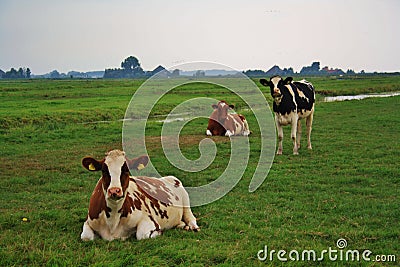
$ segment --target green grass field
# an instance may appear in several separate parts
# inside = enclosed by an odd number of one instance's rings
[[[81,165],[81,159],[88,155],[100,158],[107,150],[121,147],[122,118],[133,94],[143,81],[139,80],[0,80],[0,129],[1,133],[0,182],[0,266],[106,266],[281,266],[391,266],[400,264],[400,203],[399,199],[400,177],[400,117],[396,114],[400,109],[400,97],[374,98],[364,100],[327,103],[322,102],[322,96],[377,92],[400,91],[400,76],[379,76],[348,79],[324,78],[310,78],[318,93],[312,138],[314,150],[306,151],[304,141],[299,156],[292,156],[289,128],[285,128],[284,155],[276,156],[267,178],[257,191],[249,194],[248,186],[257,164],[260,142],[254,119],[239,98],[223,88],[209,84],[193,83],[176,89],[160,100],[152,112],[146,138],[150,159],[161,174],[178,176],[188,186],[200,185],[210,182],[224,170],[229,159],[230,145],[228,138],[214,137],[219,152],[211,167],[199,173],[188,173],[175,168],[164,157],[160,142],[160,115],[166,114],[182,101],[195,97],[204,96],[224,99],[235,104],[239,111],[246,115],[254,134],[250,137],[251,149],[250,160],[245,173],[236,187],[222,199],[207,205],[192,208],[202,232],[196,233],[175,229],[167,231],[161,237],[150,240],[105,241],[81,242],[80,235],[91,193],[99,177],[99,173],[88,173]],[[336,241],[341,238],[347,239],[347,250],[372,251],[371,260],[377,255],[396,255],[396,262],[330,261],[327,254],[323,261],[279,261],[275,252],[273,261],[259,261],[256,254],[266,246],[271,250],[314,250],[319,253],[329,248],[336,249]],[[181,133],[181,145],[184,156],[194,159],[199,156],[198,142],[205,137],[207,119],[199,119],[188,124]],[[263,88],[267,100],[271,103],[269,93]],[[140,174],[149,175],[144,168]]]

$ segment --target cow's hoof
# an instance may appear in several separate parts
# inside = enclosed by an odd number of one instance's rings
[[[229,129],[227,132],[226,130],[225,136],[231,137],[233,134]]]
[[[95,239],[95,235],[94,234],[86,233],[83,232],[81,235],[81,240],[84,241],[93,241]]]
[[[154,231],[150,231],[149,238],[154,238],[158,236],[162,235],[162,231],[160,230],[152,230]]]
[[[187,231],[193,230],[191,231],[195,232],[200,232],[200,228],[198,227],[191,227],[187,225],[183,228]]]

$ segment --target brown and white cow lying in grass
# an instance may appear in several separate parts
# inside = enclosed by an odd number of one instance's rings
[[[237,114],[232,114],[228,113],[229,110],[234,108],[234,105],[230,105],[225,101],[219,101],[218,104],[213,104],[212,106],[214,110],[210,116],[206,133],[209,136],[229,136],[238,135],[247,136],[251,133],[248,125],[247,121],[243,115]]]
[[[102,176],[97,183],[90,199],[89,209],[87,219],[83,226],[81,237],[84,241],[93,240],[97,236],[110,241],[116,239],[125,240],[135,233],[137,239],[153,238],[161,234],[163,230],[176,227],[198,231],[199,229],[194,216],[191,211],[188,193],[176,177],[170,176],[161,178],[145,177],[136,177],[130,176],[129,169],[142,169],[148,162],[148,156],[143,156],[130,160],[126,159],[124,151],[113,150],[105,154],[105,159],[97,160],[91,157],[87,157],[82,160],[82,165],[90,171],[102,171]]]

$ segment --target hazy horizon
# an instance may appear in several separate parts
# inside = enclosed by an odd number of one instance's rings
[[[400,71],[400,63],[395,53],[400,46],[400,31],[398,27],[400,8],[400,1],[392,0],[375,1],[371,0],[339,0],[335,1],[319,0],[298,1],[292,0],[274,1],[268,0],[234,1],[193,1],[173,0],[169,1],[119,0],[115,1],[95,0],[80,1],[76,0],[62,1],[39,0],[35,1],[17,0],[1,0],[0,5],[0,69],[6,71],[12,68],[29,67],[34,75],[44,74],[54,70],[64,73],[71,71],[101,71],[107,68],[118,68],[123,60],[130,55],[137,56],[144,70],[152,70],[159,65],[169,68],[174,65],[195,61],[208,61],[222,64],[237,70],[259,69],[266,70],[275,65],[284,68],[292,67],[296,73],[316,60],[323,66],[345,70],[352,69],[357,72],[395,72]]]

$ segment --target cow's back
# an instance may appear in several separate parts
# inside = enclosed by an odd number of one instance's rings
[[[152,216],[154,220],[156,220],[162,230],[175,227],[181,221],[183,214],[183,207],[190,207],[189,197],[180,180],[173,176],[169,176],[161,178],[156,178],[150,177],[141,176],[137,177],[132,177],[131,183],[128,190],[133,195],[140,201],[140,208],[144,213]]]
[[[315,99],[315,92],[314,88],[311,83],[308,82],[304,80],[300,81],[297,81],[290,84],[294,93],[298,111],[305,110],[310,111],[314,107]]]

